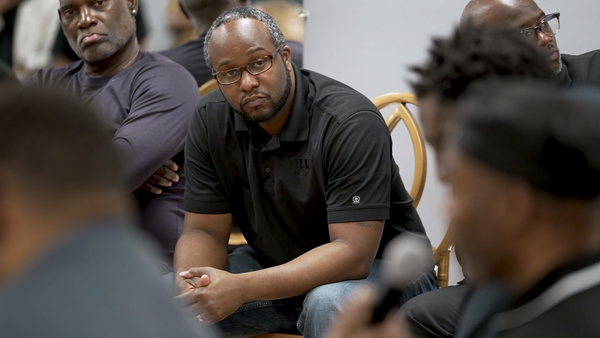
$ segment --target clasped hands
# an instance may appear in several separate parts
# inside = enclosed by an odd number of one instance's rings
[[[179,273],[180,280],[177,285],[178,290],[180,294],[176,298],[181,300],[203,323],[210,324],[216,323],[230,315],[236,310],[245,302],[239,276],[225,271],[208,267],[197,267]]]

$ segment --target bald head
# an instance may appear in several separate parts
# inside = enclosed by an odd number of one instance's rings
[[[463,11],[460,22],[461,28],[495,26],[506,26],[521,30],[522,29],[529,28],[530,33],[532,27],[538,27],[545,20],[552,20],[545,17],[546,13],[532,0],[471,0],[467,5]],[[550,36],[540,29],[535,29],[533,35],[531,35],[533,44],[543,48],[548,53],[548,60],[556,73],[560,72],[562,65],[560,59],[560,54],[555,35]],[[556,17],[553,22],[559,22]]]
[[[543,12],[533,0],[472,0],[467,5],[463,11],[461,18],[461,25],[469,24],[474,26],[495,25],[510,25],[527,27],[528,22],[533,18],[539,21],[543,16]]]

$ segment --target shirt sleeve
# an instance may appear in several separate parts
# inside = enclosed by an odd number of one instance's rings
[[[192,117],[190,122],[185,149],[185,156],[186,160],[185,164],[186,180],[185,199],[184,206],[186,211],[196,213],[218,214],[229,213],[230,210],[226,193],[219,176],[213,164],[213,160],[210,151],[209,133],[203,113],[206,108],[199,105]],[[211,128],[218,128],[218,125],[212,126],[211,124]]]
[[[328,146],[324,152],[328,175],[326,198],[329,223],[352,222],[374,220],[389,220],[391,169],[391,140],[389,131],[378,112],[362,111],[354,114],[339,125],[327,142]]]
[[[180,65],[170,63],[155,63],[147,65],[142,73],[138,75],[133,85],[132,101],[130,111],[113,136],[113,141],[121,155],[128,184],[128,191],[134,191],[154,173],[160,166],[183,150],[190,117],[200,97],[195,81]]]

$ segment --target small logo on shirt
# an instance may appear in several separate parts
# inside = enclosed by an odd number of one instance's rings
[[[308,169],[308,159],[306,158],[302,158],[304,159],[297,159],[290,161],[291,167],[297,170],[300,169]]]
[[[355,204],[359,204],[360,202],[360,196],[353,196],[352,199],[353,202],[351,203]]]

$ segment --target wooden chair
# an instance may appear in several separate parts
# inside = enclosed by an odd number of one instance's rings
[[[202,98],[203,97],[210,92],[218,88],[219,88],[218,85],[217,81],[215,79],[211,79],[206,82],[199,87],[199,91]]]
[[[408,131],[412,141],[415,161],[415,169],[410,194],[414,201],[413,203],[415,207],[419,204],[424,188],[426,179],[427,161],[424,139],[416,120],[406,105],[410,104],[418,106],[418,101],[415,95],[407,93],[391,93],[380,96],[372,100],[375,106],[380,110],[392,104],[398,105],[386,119],[386,124],[391,133],[399,122],[403,121]],[[450,225],[443,239],[438,247],[433,249],[433,260],[437,267],[437,273],[438,281],[441,287],[445,287],[448,285],[450,253],[453,245],[453,240],[451,227]]]
[[[375,106],[380,110],[392,104],[397,103],[396,107],[385,120],[387,127],[391,133],[400,121],[403,121],[409,133],[412,142],[415,161],[415,167],[412,185],[409,193],[413,200],[413,205],[417,207],[422,196],[426,180],[427,164],[426,150],[423,136],[416,120],[406,106],[406,104],[412,104],[418,106],[418,102],[415,95],[407,93],[390,93],[378,97],[372,100]]]

